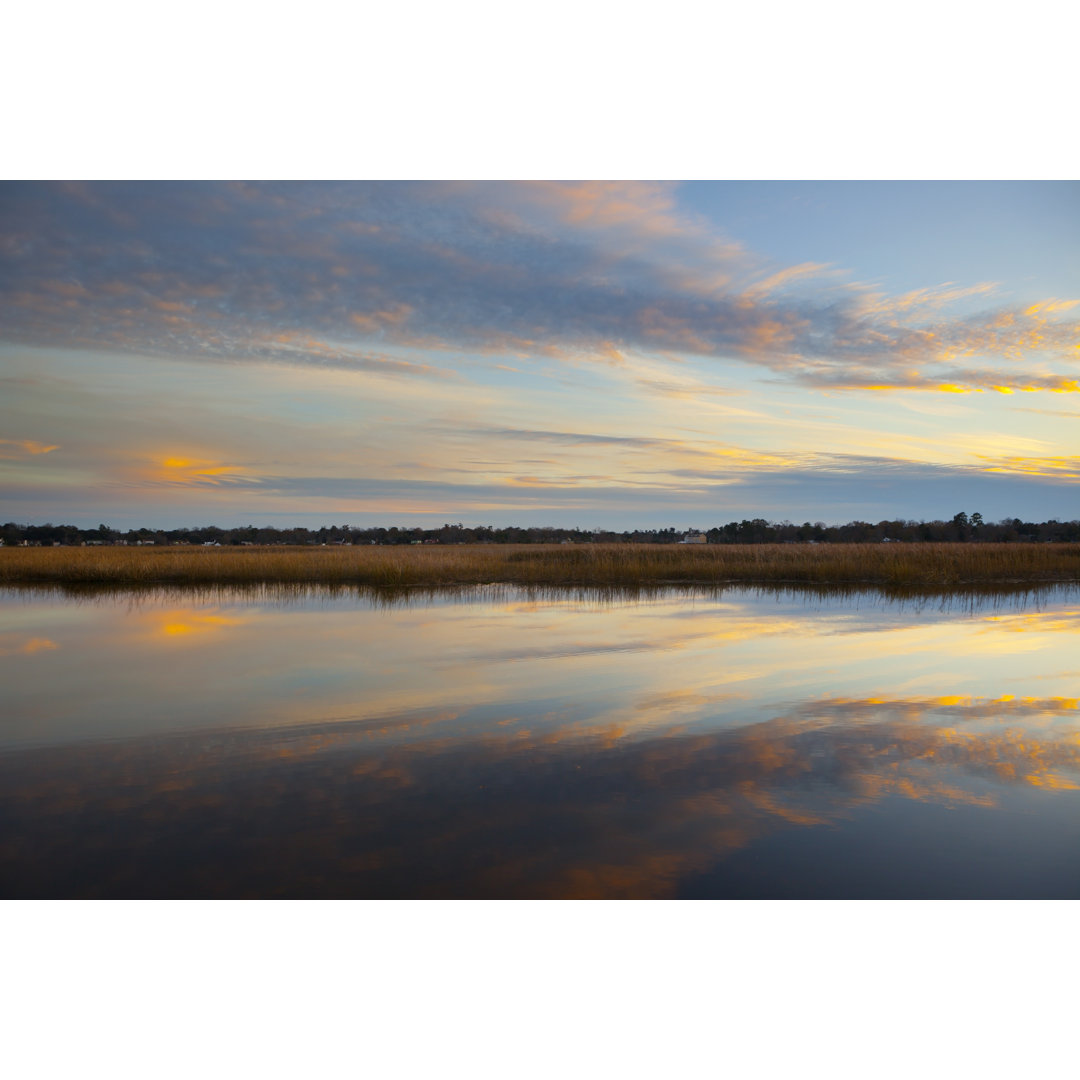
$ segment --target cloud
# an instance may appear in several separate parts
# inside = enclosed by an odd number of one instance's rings
[[[243,616],[227,615],[215,610],[209,611],[191,608],[175,608],[162,611],[157,611],[138,620],[136,632],[151,640],[163,639],[170,642],[181,638],[186,644],[194,639],[215,638],[225,631],[245,625],[250,621]]]
[[[664,438],[612,435],[582,432],[486,427],[470,430],[471,435],[482,438],[486,438],[549,442],[576,447],[591,445],[621,447],[646,450],[669,449],[686,450],[688,445],[684,441]]]
[[[261,484],[259,478],[249,475],[245,467],[204,460],[197,460],[182,456],[172,455],[161,459],[148,469],[140,470],[139,478],[151,483],[185,486],[209,486],[213,487],[243,484]]]
[[[1072,419],[1080,419],[1080,412],[1075,411],[1029,408],[1022,408],[1017,411],[1051,416],[1066,417]]]
[[[1080,480],[1080,457],[1032,457],[1010,456],[998,458],[984,458],[993,463],[985,468],[985,472],[1039,477],[1067,481]]]
[[[216,360],[328,365],[388,375],[445,377],[448,371],[402,357],[399,350],[420,349],[530,357],[575,355],[618,364],[629,352],[695,354],[720,366],[739,359],[781,378],[829,389],[922,388],[1076,390],[1079,334],[1074,300],[1055,298],[1020,308],[1001,303],[975,315],[949,315],[954,306],[996,296],[995,285],[947,283],[890,297],[850,281],[820,263],[772,266],[680,208],[673,185],[616,183],[399,184],[122,184],[62,185],[17,183],[0,190],[0,207],[7,225],[0,246],[0,293],[6,309],[5,333],[11,341]]]
[[[808,262],[783,269],[771,274],[767,277],[746,287],[743,291],[743,297],[752,299],[767,296],[785,287],[792,282],[820,276],[829,272],[832,268],[827,264]]]
[[[837,370],[827,372],[822,370],[801,376],[806,385],[821,389],[892,392],[903,391],[928,391],[958,394],[992,392],[1009,395],[1019,392],[1031,393],[1043,391],[1057,393],[1080,393],[1080,380],[1063,376],[1043,376],[1006,371],[943,368],[932,375],[921,376],[916,373],[905,375],[897,374],[892,382],[881,381],[882,371],[865,372],[865,382],[856,371],[844,373]],[[1058,415],[1078,415],[1059,412]]]
[[[33,456],[48,454],[60,448],[59,444],[47,444],[31,440],[18,440],[0,439],[0,459],[22,458],[25,454]]]
[[[1067,471],[1003,466],[994,458],[982,465],[956,466],[853,455],[768,455],[730,447],[727,454],[663,440],[627,440],[597,435],[594,442],[568,432],[516,432],[512,430],[477,431],[480,437],[538,439],[576,446],[637,450],[658,455],[629,475],[563,471],[555,464],[547,475],[521,474],[514,464],[448,469],[440,478],[308,475],[302,476],[259,475],[261,495],[282,497],[300,508],[296,500],[340,508],[350,513],[474,514],[478,520],[497,511],[512,511],[524,522],[527,511],[543,512],[546,524],[583,525],[583,514],[625,515],[625,528],[659,522],[670,526],[672,515],[693,516],[703,527],[748,517],[818,521],[825,506],[851,510],[837,519],[894,519],[903,505],[927,508],[922,516],[950,518],[959,506],[979,507],[987,520],[1029,513],[1024,507],[1047,496],[1042,486],[1075,481]],[[712,461],[712,467],[689,467],[683,454]]]
[[[56,650],[60,647],[50,639],[42,637],[33,637],[23,638],[20,634],[7,632],[8,633],[0,633],[0,656],[27,655]]]
[[[1016,707],[1007,699],[940,698],[809,701],[759,723],[689,733],[582,726],[571,721],[531,731],[518,724],[498,725],[476,709],[317,722],[249,730],[221,729],[173,736],[165,759],[157,739],[139,737],[51,748],[48,764],[49,798],[44,799],[37,751],[16,751],[1,762],[5,812],[34,858],[9,853],[9,877],[38,885],[43,869],[73,866],[85,833],[120,838],[96,859],[93,888],[108,896],[130,887],[130,850],[152,850],[166,827],[177,837],[202,837],[212,823],[217,855],[208,868],[204,858],[168,860],[179,872],[161,887],[175,893],[197,890],[233,895],[251,888],[251,876],[268,872],[295,892],[321,896],[329,882],[351,895],[568,896],[676,896],[704,874],[719,872],[718,887],[740,884],[730,855],[771,836],[769,846],[756,849],[766,875],[750,881],[768,889],[768,866],[811,843],[815,826],[847,822],[888,798],[943,808],[970,807],[992,831],[1001,792],[1022,790],[1041,800],[1080,787],[1075,704],[1044,698]],[[808,888],[940,889],[957,880],[948,846],[891,876],[868,872],[862,849],[850,852],[861,872],[853,886],[850,863],[816,865],[810,875],[788,861],[783,876]],[[269,837],[252,834],[250,815],[286,804],[296,808]],[[725,698],[707,695],[687,706],[723,710]],[[651,695],[641,700],[646,709],[681,705]],[[1031,722],[1044,714],[1056,723],[1040,729]],[[117,804],[118,789],[137,801]],[[1016,888],[1007,872],[993,880]],[[313,858],[312,836],[323,838]]]
[[[953,281],[921,288],[891,297],[879,292],[868,291],[858,300],[857,309],[862,316],[886,316],[895,317],[902,314],[906,315],[915,312],[935,311],[961,300],[992,294],[1001,286],[997,282],[984,282],[965,287],[957,286]],[[1007,324],[1013,323],[1011,317]],[[1035,309],[1028,309],[1033,314]]]
[[[387,516],[414,521],[468,519],[471,524],[705,528],[744,518],[835,521],[951,517],[960,509],[979,510],[987,520],[1046,517],[1046,505],[1059,505],[1064,484],[1077,484],[1076,459],[1052,456],[1035,440],[988,438],[968,446],[959,437],[967,465],[897,457],[805,451],[768,452],[700,437],[669,438],[556,429],[423,422],[409,431],[406,443],[372,447],[344,432],[312,438],[285,423],[262,434],[222,439],[190,422],[174,421],[137,397],[136,427],[126,431],[128,409],[78,437],[81,447],[114,436],[107,450],[77,453],[78,467],[51,476],[44,486],[25,463],[11,463],[0,481],[0,495],[23,514],[95,524],[104,518],[141,526],[150,520],[189,525],[193,498],[213,509],[215,524],[247,524],[252,517],[282,521],[295,516],[347,513],[356,523],[388,524]],[[944,445],[922,447],[914,440],[907,453],[941,453]],[[274,441],[288,435],[289,457],[282,461]],[[77,396],[71,415],[79,413],[83,399]]]

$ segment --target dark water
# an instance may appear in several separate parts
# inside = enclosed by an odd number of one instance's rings
[[[488,589],[400,598],[338,593],[175,593],[89,597],[12,592],[0,593],[0,895],[7,897],[485,897],[900,898],[1080,896],[1080,594],[1075,590],[899,599],[863,594],[660,591],[636,595]]]

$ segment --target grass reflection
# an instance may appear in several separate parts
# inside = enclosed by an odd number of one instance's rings
[[[254,602],[286,607],[314,600],[348,600],[375,609],[421,608],[435,604],[461,604],[572,603],[601,608],[679,599],[717,602],[733,596],[804,604],[813,601],[862,604],[885,604],[899,611],[933,610],[947,613],[974,614],[997,609],[1012,611],[1039,610],[1048,603],[1080,599],[1080,583],[1021,584],[898,587],[869,585],[727,584],[666,584],[627,586],[487,584],[386,587],[348,584],[254,583],[197,585],[150,583],[140,585],[9,583],[0,588],[0,596],[29,599],[57,598],[116,602],[205,603]]]

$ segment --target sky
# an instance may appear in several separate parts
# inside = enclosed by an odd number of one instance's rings
[[[205,525],[496,525],[703,529],[741,518],[812,521],[950,518],[960,511],[1029,520],[1080,518],[1080,182],[436,182],[332,183],[0,182],[0,519],[119,527]]]

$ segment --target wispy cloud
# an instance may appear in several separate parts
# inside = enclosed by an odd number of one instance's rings
[[[1039,477],[1064,481],[1073,481],[1080,480],[1080,457],[1035,457],[1009,456],[997,458],[983,458],[989,463],[986,468],[987,472]]]
[[[28,455],[34,456],[48,454],[60,448],[59,444],[47,444],[31,440],[18,440],[0,439],[0,458],[18,458]]]
[[[830,264],[807,262],[776,271],[760,281],[752,283],[743,290],[743,297],[752,300],[768,296],[796,281],[817,277],[831,272]]]
[[[185,486],[207,485],[213,487],[228,485],[261,483],[258,477],[249,475],[248,470],[241,466],[229,465],[214,461],[192,459],[187,457],[171,455],[158,460],[148,468],[140,470],[139,478],[150,483]]]

